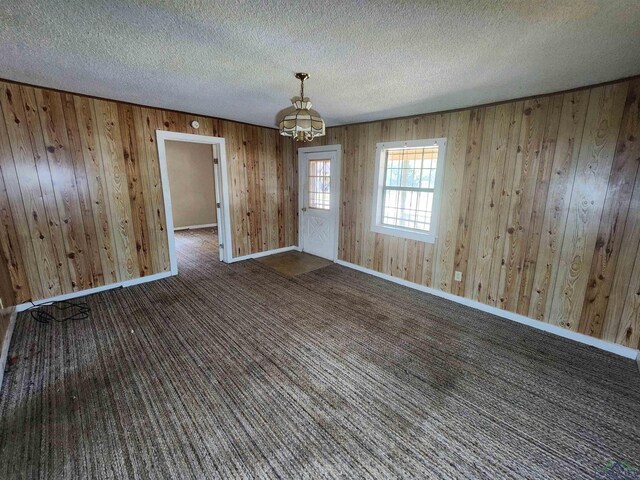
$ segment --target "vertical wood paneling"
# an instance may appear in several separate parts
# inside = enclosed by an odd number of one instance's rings
[[[502,192],[502,184],[505,172],[505,165],[509,134],[514,112],[515,104],[503,104],[496,107],[493,132],[489,157],[485,159],[487,166],[487,178],[485,192],[482,201],[482,221],[480,225],[478,253],[476,259],[473,298],[482,302],[490,301],[490,288],[491,270],[493,262],[495,237],[499,221],[499,209]]]
[[[261,150],[260,155],[263,160],[264,164],[263,174],[261,180],[263,187],[263,201],[264,207],[262,220],[264,229],[266,230],[264,245],[265,250],[270,245],[278,245],[278,223],[271,220],[277,217],[277,190],[278,190],[276,166],[277,162],[276,158],[270,155],[269,152],[277,152],[276,147],[277,138],[268,131],[261,130],[261,135],[263,138],[263,147]]]
[[[297,244],[297,167],[291,156],[293,145],[287,147],[276,130],[205,117],[96,99],[4,82],[0,82],[0,265],[5,268],[17,301],[37,300],[170,270],[166,220],[155,133],[158,129],[222,137],[226,140],[231,202],[232,250],[236,256]],[[189,125],[194,118],[201,123],[197,131]]]
[[[225,133],[225,138],[228,139],[227,150],[227,158],[230,175],[229,181],[231,190],[230,199],[231,222],[232,234],[234,241],[233,248],[234,256],[240,256],[247,251],[251,251],[249,236],[249,222],[248,218],[251,213],[248,207],[247,200],[247,184],[246,155],[242,148],[243,142],[242,129],[238,125],[227,122],[223,122],[223,129]]]
[[[640,238],[640,184],[638,141],[640,134],[636,80],[629,89],[628,82],[454,112],[328,128],[326,138],[313,144],[342,144],[343,153],[339,248],[339,258],[375,270],[477,300],[544,321],[550,321],[601,338],[636,347],[640,340],[639,295],[640,261],[636,260]],[[441,220],[435,245],[370,232],[375,143],[447,136],[448,142]],[[455,270],[463,272],[462,282],[451,281]],[[295,149],[282,155],[295,155]]]
[[[632,347],[640,343],[640,206],[638,80],[567,93],[454,112],[331,128],[318,144],[341,144],[343,149],[339,245],[339,258],[426,285],[448,291]],[[0,257],[18,301],[36,300],[56,294],[169,270],[167,233],[154,130],[158,129],[225,137],[227,149],[233,255],[297,244],[297,145],[274,130],[20,86],[3,82],[0,113]],[[380,141],[448,137],[444,194],[437,243],[428,244],[370,232],[375,146]],[[463,282],[452,282],[455,269],[463,272]],[[198,131],[188,125],[193,118],[201,122]]]
[[[515,172],[522,162],[522,150],[519,145],[520,131],[523,116],[524,102],[516,102],[509,126],[508,140],[505,155],[504,169],[501,175],[501,182],[495,182],[500,187],[494,192],[496,198],[497,220],[493,234],[493,242],[491,264],[491,272],[486,290],[487,298],[486,302],[494,306],[500,301],[499,297],[500,279],[504,274],[505,262],[502,256],[506,239],[508,219],[512,189]]]
[[[259,148],[259,140],[257,136],[255,127],[251,127],[247,129],[242,129],[242,145],[248,148],[243,149],[244,157],[244,162],[243,167],[245,184],[243,201],[247,212],[247,223],[246,241],[252,251],[260,251],[262,243],[262,232],[260,219],[262,212],[261,198],[259,185],[260,167],[257,152]]]
[[[355,214],[352,227],[355,234],[354,250],[352,254],[356,263],[362,263],[363,254],[362,249],[366,232],[364,226],[366,222],[365,206],[367,202],[364,201],[365,182],[373,170],[363,163],[359,162],[355,171],[353,181],[354,191],[363,193],[355,196]],[[371,146],[371,142],[358,142],[355,146],[354,156],[359,159],[367,158],[367,154],[370,153]],[[359,130],[356,138],[361,138],[367,134],[363,126],[358,126]],[[404,125],[404,128],[410,128],[410,125]],[[400,259],[397,259],[397,264],[401,263]],[[406,261],[401,264],[407,265]]]
[[[637,171],[633,191],[620,247],[620,252],[608,301],[602,335],[604,339],[635,347],[632,341],[638,334],[637,314],[634,322],[632,314],[635,309],[627,310],[627,303],[638,301],[633,295],[640,290],[638,270],[639,266],[638,258],[640,246],[640,171]],[[640,164],[640,136],[635,128],[629,128],[631,122],[636,126],[640,125],[640,117],[635,112],[633,120],[628,119],[621,130],[619,144],[623,140],[625,146],[618,150],[618,154],[628,154]]]
[[[169,270],[169,255],[167,247],[167,238],[165,225],[165,215],[159,166],[155,160],[157,153],[157,149],[155,137],[155,130],[159,128],[159,124],[155,110],[138,107],[133,107],[134,121],[138,154],[140,185],[145,198],[144,207],[147,224],[150,248],[148,252],[150,265],[153,272]]]
[[[110,222],[114,229],[114,235],[116,255],[118,262],[119,275],[121,280],[129,280],[138,277],[140,272],[137,253],[131,206],[127,182],[126,168],[116,103],[102,100],[93,100],[94,104],[99,143],[104,165],[105,180],[107,197],[111,206],[110,211],[111,215]]]
[[[27,301],[32,295],[43,295],[34,251],[29,233],[29,229],[12,159],[12,154],[2,109],[0,107],[0,176],[2,181],[0,185],[0,214],[1,230],[0,243],[3,259],[6,263],[17,303]]]
[[[361,130],[361,126],[356,125],[352,129],[353,134],[348,137],[345,147],[348,155],[357,159],[345,178],[348,189],[347,200],[351,207],[348,211],[348,216],[346,219],[345,224],[349,226],[347,230],[349,238],[347,254],[351,261],[356,262],[357,251],[359,246],[359,237],[361,234],[358,224],[363,220],[358,218],[362,208],[362,201],[358,202],[359,198],[358,191],[359,180],[362,176],[362,171],[365,166],[359,153],[361,143],[366,142],[366,134],[364,139]],[[398,263],[397,256],[397,244],[391,241],[386,244],[383,257],[383,264],[386,272],[392,275],[396,274],[395,269]],[[403,125],[399,124],[396,127],[401,131]]]
[[[49,163],[38,111],[35,88],[23,86],[20,89],[26,122],[23,126],[27,129],[30,139],[36,167],[40,189],[49,230],[54,263],[57,270],[61,292],[78,290],[71,272],[73,268],[71,259],[65,254],[65,245],[53,182],[53,177]]]
[[[69,154],[72,161],[75,180],[77,187],[77,192],[80,209],[80,213],[86,247],[84,254],[84,260],[91,276],[93,286],[103,285],[104,281],[99,246],[97,239],[98,235],[92,211],[92,205],[88,179],[84,162],[84,155],[79,127],[75,109],[74,96],[69,94],[61,94],[61,98],[69,145]]]
[[[591,94],[569,207],[569,212],[560,255],[560,263],[554,291],[549,322],[577,331],[598,231],[597,226],[602,213],[606,189],[618,135],[623,107],[625,102],[628,84],[623,83],[594,89]]]
[[[96,229],[96,235],[95,240],[97,244],[102,272],[102,284],[109,284],[121,280],[118,264],[117,254],[115,250],[115,232],[111,219],[111,206],[106,188],[106,180],[104,164],[97,129],[94,101],[84,97],[74,97],[74,103],[79,131],[85,170],[87,175],[88,188],[91,201],[91,211]]]
[[[597,237],[583,307],[583,312],[578,331],[586,334],[599,337],[602,330],[614,276],[619,261],[627,262],[631,252],[625,252],[626,256],[621,256],[621,250],[635,182],[640,164],[640,139],[636,136],[640,129],[640,80],[630,83],[625,105],[611,172],[608,182],[606,197]],[[636,213],[632,210],[629,218],[632,226]],[[625,269],[624,265],[620,265],[621,271],[632,271]]]
[[[526,316],[529,311],[534,279],[542,234],[545,210],[551,178],[553,174],[552,170],[563,104],[563,95],[557,95],[550,98],[547,118],[545,124],[545,132],[541,148],[538,173],[535,185],[535,193],[533,199],[531,215],[529,222],[527,236],[523,238],[525,249],[522,276],[516,312]]]
[[[559,264],[562,242],[568,213],[568,209],[579,151],[590,94],[589,89],[564,95],[562,110],[552,169],[552,176],[550,182],[533,284],[529,314],[531,318],[547,321],[551,307],[551,293],[554,287]]]
[[[462,196],[462,188],[460,182],[464,175],[465,157],[470,118],[470,110],[452,113],[450,120],[446,152],[444,179],[438,229],[437,258],[434,269],[433,282],[434,287],[444,291],[450,291],[453,278],[453,270]]]
[[[277,217],[278,240],[278,247],[281,248],[287,242],[285,225],[284,225],[288,210],[288,203],[286,200],[290,197],[290,193],[286,187],[285,179],[286,175],[285,163],[297,163],[297,158],[294,154],[293,147],[291,142],[287,142],[285,138],[279,137],[276,143],[277,152],[276,167],[276,171],[277,185],[281,188],[277,188],[276,196],[277,202]],[[294,215],[296,227],[297,232],[297,216]],[[297,233],[296,235],[296,245],[297,243]]]
[[[624,307],[617,335],[615,339],[616,342],[632,348],[640,349],[640,245],[635,260],[626,298],[624,302]]]
[[[612,294],[606,316],[605,331],[604,338],[634,348],[640,348],[640,243],[638,239],[640,235],[640,175],[637,175],[634,192],[630,209],[630,213],[624,235],[621,256],[624,260],[617,270],[612,290]],[[636,250],[635,261],[631,260],[634,246]]]
[[[499,295],[498,307],[516,312],[519,297],[521,276],[523,267],[525,250],[530,233],[529,229],[533,206],[534,194],[537,182],[544,131],[547,118],[548,98],[527,100],[524,104],[523,118],[519,136],[514,177],[510,195],[510,203],[507,222],[499,283]]]
[[[75,170],[71,156],[66,124],[64,117],[61,97],[58,93],[37,89],[35,95],[49,167],[61,229],[66,257],[73,289],[82,290],[93,287],[93,276],[87,256],[88,252],[81,210],[77,194]]]
[[[8,260],[4,255],[4,251],[0,250],[0,279],[0,349],[4,350],[3,340],[5,339],[5,333],[8,326],[9,316],[13,311],[12,307],[16,305],[16,298],[13,281],[12,280],[8,265],[9,265]],[[0,371],[0,385],[1,383],[3,371]]]
[[[467,278],[469,253],[471,248],[470,240],[473,229],[473,225],[477,218],[474,214],[476,207],[475,199],[478,188],[483,189],[486,177],[481,174],[487,169],[480,169],[483,133],[485,129],[487,109],[475,109],[470,111],[470,116],[467,140],[467,147],[465,156],[464,175],[461,191],[461,210],[459,219],[458,236],[456,242],[454,265],[454,271],[460,271],[463,275],[463,281],[452,284],[452,293],[459,295],[464,295],[465,283]],[[479,180],[478,176],[485,177]]]
[[[0,169],[0,268],[5,268],[7,274],[5,278],[8,283],[3,287],[7,291],[12,291],[11,295],[6,295],[5,305],[9,305],[8,300],[10,298],[18,302],[23,302],[30,298],[30,293],[29,286],[25,277],[26,274],[19,245],[18,237],[15,228],[7,191],[2,173],[1,167]]]
[[[469,201],[473,204],[473,214],[470,207],[468,211],[468,218],[465,218],[463,225],[467,224],[471,227],[467,261],[466,264],[466,271],[463,271],[463,280],[464,290],[459,290],[457,294],[465,296],[469,298],[474,298],[474,292],[477,285],[476,280],[476,269],[478,264],[477,260],[480,252],[480,239],[482,238],[484,217],[483,214],[484,203],[489,169],[487,159],[490,158],[491,153],[496,111],[496,107],[489,107],[484,109],[484,122],[482,134],[480,139],[481,147],[478,160],[477,159],[479,171],[475,194],[469,197]]]
[[[353,218],[355,211],[352,204],[353,198],[353,189],[351,185],[354,177],[353,173],[356,165],[353,161],[348,164],[343,164],[342,168],[344,172],[342,179],[341,193],[343,205],[348,204],[349,208],[342,211],[340,223],[340,234],[344,241],[340,248],[342,251],[342,258],[351,258],[351,248],[354,242],[351,241],[353,222]],[[343,140],[342,147],[344,152],[343,157],[354,158],[353,153],[353,148],[349,142],[357,137],[354,135],[350,135],[350,127],[345,127],[343,131],[345,135]],[[379,258],[382,262],[382,253]],[[298,195],[302,195],[301,191]]]
[[[189,133],[187,130],[191,128],[187,125],[191,122],[187,122],[186,114],[179,112],[162,110],[161,113],[163,119],[164,129],[171,131],[183,133]]]
[[[3,170],[6,186],[11,189],[9,193],[10,201],[22,203],[27,222],[22,227],[29,236],[35,256],[30,260],[30,285],[32,294],[39,294],[40,298],[60,294],[62,291],[56,258],[53,249],[52,241],[37,170],[26,121],[19,86],[3,84],[3,93],[0,99],[12,154],[12,158],[3,158]],[[35,283],[40,283],[41,288],[36,287]],[[18,211],[19,205],[11,210]]]
[[[145,195],[141,173],[139,150],[135,126],[133,106],[121,103],[118,107],[118,118],[122,137],[123,153],[131,214],[139,272],[139,276],[149,275],[152,271],[151,250],[147,214],[145,206]]]

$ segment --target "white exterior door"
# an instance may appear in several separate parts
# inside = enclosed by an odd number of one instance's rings
[[[337,253],[340,175],[339,156],[340,150],[339,146],[299,148],[300,224],[300,240],[302,251],[334,261],[337,257]]]

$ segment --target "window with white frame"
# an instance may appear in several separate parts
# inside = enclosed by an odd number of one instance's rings
[[[376,153],[376,171],[373,208],[372,231],[431,243],[435,242],[443,173],[446,143],[446,138],[438,138],[424,140],[378,143]]]

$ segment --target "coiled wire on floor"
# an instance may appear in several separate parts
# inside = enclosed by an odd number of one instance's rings
[[[61,300],[63,301],[49,302],[38,304],[31,302],[33,306],[28,309],[31,316],[34,320],[40,323],[47,324],[54,322],[60,323],[62,322],[88,319],[90,314],[90,308],[86,302],[77,301]]]

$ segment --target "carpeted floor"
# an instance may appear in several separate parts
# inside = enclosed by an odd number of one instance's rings
[[[640,448],[640,379],[636,363],[335,265],[293,278],[282,276],[254,260],[225,266],[216,260],[215,238],[211,230],[181,232],[177,237],[180,275],[171,279],[87,297],[93,312],[89,320],[40,326],[23,314],[18,321],[10,353],[18,361],[7,370],[0,405],[0,478],[538,478],[639,478]]]

